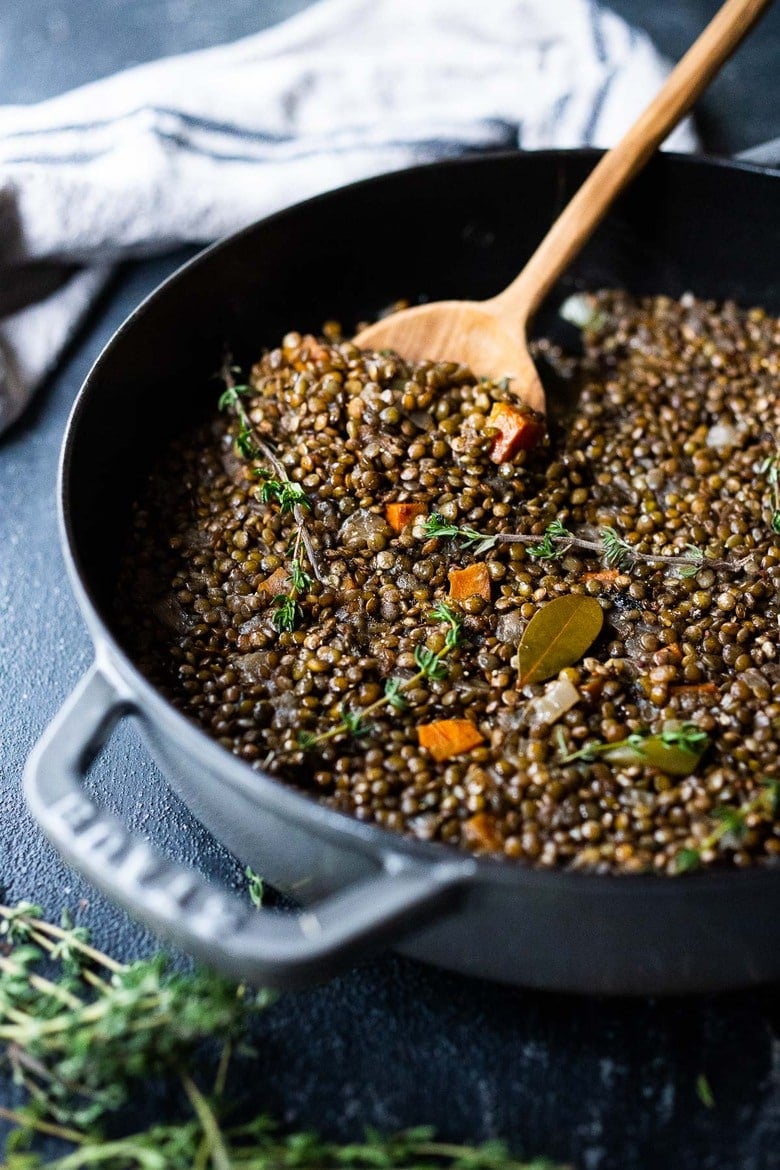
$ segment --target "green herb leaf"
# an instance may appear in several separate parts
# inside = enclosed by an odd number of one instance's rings
[[[537,559],[556,559],[563,555],[566,546],[560,542],[565,538],[573,536],[557,518],[546,528],[544,536],[539,544],[530,546],[527,551],[530,556]]]
[[[313,581],[311,575],[304,571],[300,561],[296,559],[292,561],[290,568],[290,580],[292,589],[298,594],[304,594],[311,588]]]
[[[220,396],[218,400],[218,410],[234,409],[238,407],[240,397],[251,394],[251,388],[247,385],[231,385],[226,388]]]
[[[245,876],[247,881],[249,897],[253,905],[258,909],[262,906],[264,894],[264,885],[262,877],[253,870],[250,866],[246,866],[245,871]]]
[[[761,782],[765,789],[760,795],[760,803],[769,816],[776,817],[780,816],[780,780],[768,777],[764,777]]]
[[[402,694],[403,681],[398,678],[389,678],[385,684],[384,695],[389,705],[396,711],[402,711],[407,707],[407,703]]]
[[[675,856],[673,864],[674,874],[680,874],[693,871],[699,868],[701,864],[701,856],[698,850],[691,848],[686,848],[680,850]]]
[[[699,547],[689,543],[685,546],[686,550],[686,555],[689,561],[689,564],[678,567],[677,574],[681,578],[692,578],[697,574],[704,564],[706,558],[704,552]]]
[[[591,762],[601,755],[610,763],[627,766],[638,764],[650,764],[669,775],[685,777],[693,772],[710,743],[709,735],[692,722],[686,722],[680,725],[666,726],[660,733],[654,734],[648,729],[635,732],[624,739],[613,743],[592,743],[564,758],[562,762],[567,763],[580,759],[586,762]]]
[[[448,650],[454,649],[460,643],[463,623],[461,618],[448,606],[443,602],[438,602],[430,614],[430,619],[448,623],[448,628],[445,637],[445,645]]]
[[[718,822],[719,831],[717,835],[719,839],[730,837],[733,844],[738,845],[744,838],[748,830],[746,819],[746,812],[739,808],[728,806],[719,806],[713,810],[712,816],[714,820]]]
[[[529,621],[520,641],[517,658],[521,686],[553,677],[562,669],[578,661],[596,639],[603,625],[603,610],[595,598],[572,594],[557,597],[540,608]]]
[[[423,646],[419,645],[415,647],[414,655],[415,661],[420,671],[424,676],[433,680],[443,680],[447,675],[447,667],[440,659],[440,655]]]
[[[704,1073],[700,1073],[696,1079],[696,1093],[699,1100],[706,1108],[711,1109],[715,1108],[715,1100],[713,1092],[708,1079]]]
[[[609,567],[624,570],[630,569],[635,561],[635,554],[626,541],[618,534],[614,528],[607,526],[600,530],[603,555],[605,562]]]
[[[371,731],[371,727],[364,722],[362,711],[351,709],[342,703],[340,710],[341,718],[345,729],[352,735],[358,738],[368,735]]]
[[[282,484],[278,497],[281,512],[283,513],[294,510],[296,506],[304,507],[307,511],[311,509],[311,503],[303,488],[298,483],[291,481],[286,481]]]
[[[278,594],[273,599],[274,609],[271,616],[271,621],[277,632],[292,631],[295,627],[298,618],[299,606],[294,599],[284,594]]]
[[[423,530],[425,537],[448,538],[453,538],[458,540],[464,548],[474,545],[479,545],[479,551],[484,551],[496,544],[495,538],[467,526],[459,526],[449,523],[439,514],[434,512],[429,515],[424,522]]]

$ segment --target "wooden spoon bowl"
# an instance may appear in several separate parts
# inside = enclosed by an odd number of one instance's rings
[[[498,379],[509,377],[511,387],[522,387],[520,395],[525,405],[542,414],[546,411],[544,390],[528,348],[523,324],[502,314],[499,297],[489,301],[444,301],[412,307],[382,319],[361,332],[354,340],[361,348],[379,350],[392,349],[413,360],[458,361],[469,366],[477,374]]]
[[[450,360],[470,366],[476,375],[510,379],[510,390],[529,408],[544,414],[546,410],[544,390],[526,344],[531,319],[551,287],[593,233],[615,199],[690,108],[772,0],[728,0],[671,73],[654,99],[616,146],[604,155],[548,232],[519,275],[502,293],[484,302],[451,300],[413,307],[383,319],[360,332],[353,341],[362,349],[393,350],[409,360]]]

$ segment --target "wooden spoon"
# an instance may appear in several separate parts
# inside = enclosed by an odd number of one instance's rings
[[[519,275],[503,292],[486,301],[444,301],[414,307],[391,315],[361,331],[353,340],[358,347],[375,350],[392,349],[408,359],[453,360],[470,366],[476,375],[511,379],[510,390],[535,411],[545,412],[544,390],[527,347],[527,331],[531,319],[551,287],[586,242],[614,200],[690,108],[772,0],[728,0],[680,61],[648,107],[616,146],[604,155],[547,233]]]

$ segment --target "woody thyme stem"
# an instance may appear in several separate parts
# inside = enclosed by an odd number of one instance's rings
[[[240,391],[233,375],[230,356],[227,354],[219,375],[230,394],[230,403],[236,414],[243,434],[250,436],[255,455],[262,456],[270,465],[278,479],[289,484],[290,480],[286,469],[273,450],[257,431],[241,400]],[[322,583],[325,579],[321,572],[312,539],[306,527],[305,510],[302,504],[296,503],[292,509],[313,575]]]

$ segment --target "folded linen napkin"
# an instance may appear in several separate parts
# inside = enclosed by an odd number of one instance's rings
[[[323,0],[278,26],[228,45],[148,63],[36,105],[0,108],[0,432],[20,414],[35,387],[48,372],[120,258],[158,253],[182,243],[208,242],[282,206],[361,177],[467,151],[520,146],[527,149],[613,144],[660,85],[667,69],[648,39],[592,0],[496,0],[480,5],[470,0]],[[696,139],[686,124],[669,139],[677,149],[693,149]]]

